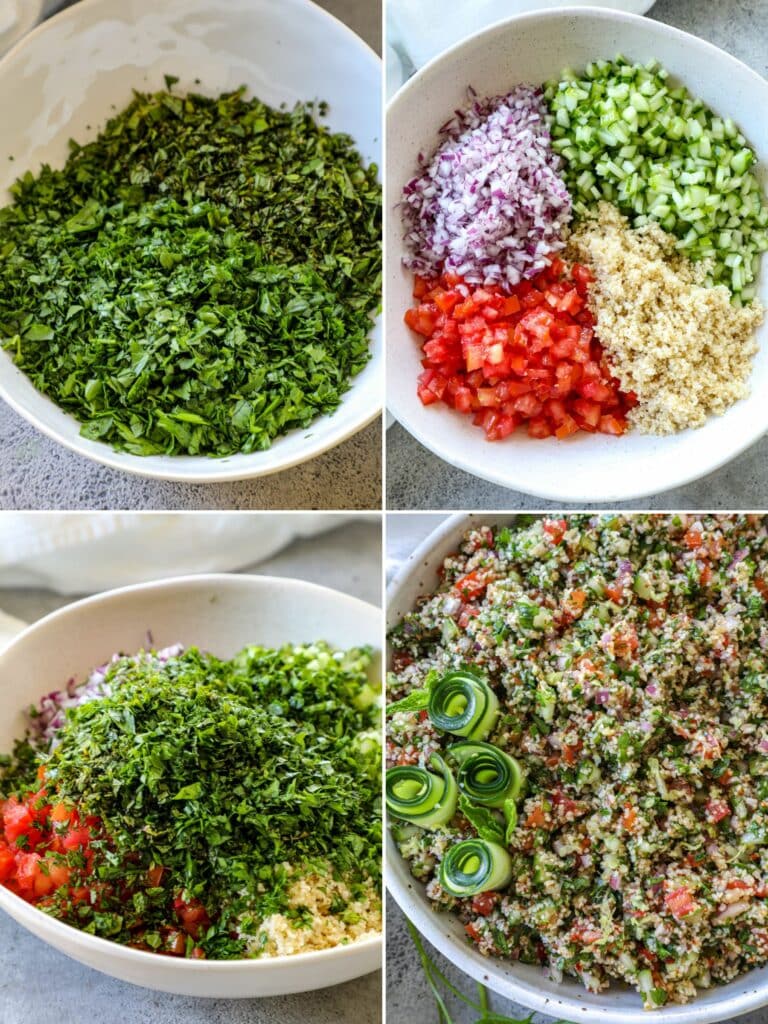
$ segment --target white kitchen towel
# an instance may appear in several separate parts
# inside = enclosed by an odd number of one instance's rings
[[[652,6],[654,0],[387,0],[387,39],[401,58],[405,57],[418,69],[438,54],[495,22],[520,14],[557,7],[572,6],[587,2],[592,6],[613,8],[637,14],[644,13]],[[514,80],[510,82],[510,88],[516,84]]]
[[[84,513],[0,513],[0,603],[4,587],[38,587],[66,594],[92,592],[168,576],[240,569],[265,559],[297,538],[315,535],[357,517],[347,514],[307,513]]]
[[[35,26],[42,16],[43,10],[43,0],[0,0],[0,55],[9,49]]]

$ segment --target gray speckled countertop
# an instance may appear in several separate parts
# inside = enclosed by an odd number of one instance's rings
[[[298,467],[260,479],[221,484],[186,484],[145,479],[102,466],[74,453],[43,435],[0,400],[0,508],[27,509],[293,509],[378,509],[381,505],[381,424],[378,420],[335,448]],[[379,53],[381,49],[381,0],[315,0],[363,37]]]
[[[381,972],[377,972],[346,984],[311,993],[258,1000],[205,1000],[158,993],[115,980],[78,964],[34,937],[0,911],[0,1024],[150,1024],[307,1024],[378,1024],[381,1020]],[[317,537],[300,541],[248,571],[305,579],[332,587],[377,605],[381,599],[381,533],[378,516],[367,522],[354,522]],[[47,591],[0,589],[0,606],[7,613],[30,622],[76,598],[65,598]],[[151,566],[147,568],[147,579],[153,576]]]
[[[395,509],[527,509],[568,508],[567,504],[550,502],[493,484],[452,467],[427,450],[396,423],[387,433],[387,507]],[[742,60],[768,78],[768,2],[764,0],[657,0],[648,15],[709,40]],[[680,509],[760,509],[768,507],[768,439],[767,435],[733,462],[705,478],[682,488],[624,504],[612,504],[617,508]]]
[[[386,1024],[437,1024],[437,1014],[411,939],[406,927],[406,920],[393,898],[388,897],[386,907],[387,962],[386,973]],[[425,538],[445,520],[444,514],[403,514],[387,515],[386,571],[388,583],[403,562]],[[454,966],[425,940],[426,949],[455,987],[470,998],[476,998],[475,983]],[[530,1013],[525,1007],[491,993],[490,1005],[497,1012],[522,1021]],[[454,1024],[475,1024],[477,1014],[453,998],[450,1003]],[[734,1019],[741,1024],[768,1024],[768,1007]],[[552,1018],[537,1013],[533,1019],[539,1024],[553,1024]],[[653,1015],[649,1014],[649,1024],[653,1023]],[[716,0],[704,0],[708,5]]]

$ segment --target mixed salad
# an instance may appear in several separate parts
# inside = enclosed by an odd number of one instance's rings
[[[435,909],[458,913],[470,941],[485,955],[543,965],[552,977],[572,976],[597,993],[617,980],[634,986],[648,1009],[693,1000],[698,990],[727,982],[768,959],[768,516],[610,515],[544,518],[514,527],[472,529],[442,565],[437,592],[425,595],[392,633],[393,670],[389,678],[386,796],[393,836]]]
[[[178,957],[229,959],[279,955],[345,944],[380,931],[380,755],[378,696],[368,681],[369,649],[338,651],[319,643],[275,649],[249,646],[229,661],[181,647],[115,657],[83,683],[48,695],[32,713],[29,735],[0,764],[0,883],[41,910],[81,930],[136,948]]]
[[[659,63],[635,64],[621,58],[591,63],[579,74],[568,71],[539,89],[520,84],[504,96],[481,98],[470,91],[470,103],[441,128],[439,148],[419,160],[419,172],[404,188],[401,205],[407,265],[415,274],[414,303],[404,320],[420,337],[423,356],[417,391],[425,406],[441,402],[473,418],[491,440],[503,439],[523,424],[531,437],[566,437],[579,431],[620,434],[633,426],[644,432],[667,433],[698,425],[746,395],[756,328],[764,317],[756,289],[761,254],[768,248],[768,205],[755,172],[756,155],[731,119],[720,117],[671,79]]]

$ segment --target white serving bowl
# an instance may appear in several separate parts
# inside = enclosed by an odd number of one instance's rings
[[[132,89],[156,90],[164,87],[164,74],[179,76],[178,90],[197,90],[213,96],[246,84],[250,93],[274,106],[324,98],[330,105],[327,122],[333,130],[350,133],[366,162],[380,162],[381,61],[352,31],[309,0],[82,0],[37,28],[0,62],[0,96],[4,98],[0,153],[0,203],[8,202],[7,188],[28,169],[36,172],[42,163],[63,166],[70,137],[82,142],[93,138],[111,115],[131,101]],[[135,456],[80,437],[80,424],[38,391],[5,352],[0,352],[0,394],[15,410],[50,437],[82,455],[118,469],[149,477],[190,482],[224,481],[261,476],[297,465],[342,442],[381,413],[383,360],[381,329],[377,324],[371,335],[372,359],[354,381],[336,412],[275,440],[270,450],[217,459],[200,456]]]
[[[739,454],[768,430],[768,321],[758,331],[760,346],[750,377],[751,396],[735,404],[723,416],[710,418],[704,427],[661,438],[632,432],[620,438],[580,433],[564,441],[531,439],[521,430],[502,442],[488,443],[470,418],[439,404],[424,408],[416,395],[416,378],[421,371],[419,343],[403,322],[403,315],[412,302],[412,276],[401,264],[404,249],[398,205],[404,184],[416,173],[418,152],[431,153],[438,143],[437,130],[465,101],[470,84],[481,96],[504,93],[519,82],[538,84],[559,75],[564,68],[582,69],[588,61],[622,54],[638,62],[656,58],[693,93],[722,115],[731,116],[739,125],[759,157],[758,174],[768,184],[768,82],[733,57],[706,42],[657,21],[615,11],[584,7],[545,11],[500,22],[438,56],[404,86],[389,105],[387,117],[386,229],[387,399],[390,410],[409,432],[444,461],[495,483],[549,499],[576,502],[626,500],[680,486],[714,470]],[[759,294],[768,306],[768,274],[763,270]]]
[[[8,751],[25,730],[24,709],[74,676],[82,680],[94,666],[104,663],[115,651],[134,652],[146,646],[148,630],[157,648],[180,642],[205,648],[218,656],[229,657],[251,642],[268,646],[324,640],[340,648],[365,644],[381,649],[381,610],[341,593],[303,581],[263,576],[204,575],[180,578],[118,589],[69,605],[26,629],[0,656],[0,751]],[[259,960],[221,961],[179,960],[125,947],[87,934],[54,919],[0,885],[0,908],[37,936],[69,956],[110,976],[152,989],[184,995],[229,998],[281,995],[321,988],[354,979],[381,967],[381,938],[365,939],[344,947]],[[381,675],[375,658],[370,678]]]
[[[503,996],[538,1012],[584,1024],[706,1024],[731,1018],[768,1004],[768,967],[755,969],[728,984],[699,992],[695,1001],[689,1004],[664,1006],[650,1013],[642,1008],[640,997],[627,987],[614,986],[607,992],[600,994],[589,993],[574,979],[566,978],[559,984],[547,978],[543,970],[535,966],[482,956],[466,938],[463,926],[455,915],[435,912],[426,897],[424,885],[412,877],[389,832],[385,844],[386,880],[387,887],[403,911],[419,930],[439,951],[464,972]],[[387,590],[387,631],[391,630],[414,605],[419,597],[432,593],[439,586],[438,569],[446,556],[457,551],[465,531],[481,525],[512,525],[518,517],[513,514],[457,514],[449,517],[423,541],[403,565]]]

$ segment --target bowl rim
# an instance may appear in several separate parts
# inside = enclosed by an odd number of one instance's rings
[[[0,397],[29,424],[52,440],[78,455],[98,464],[143,478],[193,484],[233,482],[269,476],[295,467],[316,458],[352,437],[382,415],[384,362],[383,357],[378,379],[370,382],[371,401],[352,422],[334,427],[333,422],[354,388],[359,376],[353,378],[336,411],[316,419],[307,428],[295,428],[289,433],[313,431],[312,440],[297,453],[279,460],[277,464],[260,467],[258,462],[261,452],[237,453],[219,458],[211,456],[206,469],[191,472],[173,468],[183,460],[204,458],[200,456],[138,456],[115,450],[107,443],[82,438],[78,432],[72,437],[64,437],[56,427],[40,421],[15,394],[13,387],[0,381]],[[38,39],[51,29],[69,20],[73,21],[92,8],[109,4],[114,0],[79,0],[38,23],[0,56],[0,72],[30,45],[35,46]],[[293,5],[299,17],[301,8],[308,9],[327,23],[328,29],[345,37],[347,45],[357,47],[366,58],[378,64],[380,80],[382,76],[382,59],[371,46],[347,25],[313,0],[280,0],[283,6]],[[34,390],[77,426],[79,421],[42,393]],[[368,336],[370,341],[377,326],[383,331],[383,317],[372,312],[373,325]],[[232,459],[254,461],[254,466],[231,468]],[[149,460],[170,460],[168,466],[141,466]],[[328,430],[318,432],[316,428],[321,421],[327,422]],[[152,0],[133,0],[149,7]],[[0,349],[0,358],[10,358]],[[16,370],[30,383],[24,371]]]
[[[600,493],[564,493],[557,483],[558,474],[552,474],[552,485],[538,485],[532,490],[525,477],[496,471],[492,460],[479,458],[474,449],[471,455],[457,454],[449,440],[444,441],[438,422],[433,425],[424,416],[412,417],[399,405],[391,388],[387,387],[387,409],[402,427],[430,452],[448,464],[476,477],[505,488],[548,500],[574,503],[628,501],[663,493],[695,482],[727,465],[768,433],[768,419],[762,427],[738,434],[727,454],[717,457],[704,468],[687,469],[685,460],[678,460],[679,475],[661,488],[648,483],[653,477],[633,473],[622,488],[608,481]],[[736,65],[763,90],[768,91],[768,80],[750,66],[721,47],[698,36],[653,18],[616,9],[579,4],[573,7],[559,7],[524,13],[500,19],[449,47],[422,66],[399,88],[386,105],[385,118],[388,135],[391,129],[390,120],[398,116],[401,103],[422,86],[423,81],[441,63],[450,61],[466,46],[509,26],[532,22],[556,21],[564,17],[576,19],[590,17],[613,23],[644,24],[650,32],[674,38],[683,45],[698,48],[703,57]],[[385,281],[389,280],[394,262],[402,255],[402,243],[394,253],[386,251]],[[388,380],[394,366],[388,345],[386,365]],[[767,273],[768,256],[763,254],[763,273]],[[385,207],[390,198],[385,191]]]
[[[0,650],[0,672],[9,653],[38,632],[44,632],[51,623],[79,616],[81,612],[96,608],[106,600],[114,601],[144,593],[175,589],[179,586],[203,589],[210,585],[248,589],[272,589],[276,586],[283,586],[319,600],[339,600],[349,608],[368,614],[372,611],[381,616],[380,607],[340,591],[310,581],[288,577],[258,574],[216,573],[201,573],[158,579],[108,590],[75,600],[51,612],[29,625]],[[162,966],[169,971],[239,974],[250,973],[265,973],[293,966],[311,968],[319,967],[348,955],[350,951],[382,948],[383,932],[376,935],[326,949],[260,959],[216,960],[197,960],[162,957]],[[125,962],[158,965],[159,954],[121,945],[110,940],[89,934],[48,915],[0,885],[0,911],[13,907],[13,917],[28,930],[26,922],[43,920],[50,935],[63,937],[68,944],[97,955],[113,955]]]
[[[547,993],[541,988],[514,975],[518,963],[491,957],[467,956],[471,949],[462,945],[455,935],[440,925],[447,915],[433,911],[423,893],[424,886],[412,877],[392,837],[390,828],[386,828],[385,859],[385,882],[387,890],[420,933],[454,965],[469,976],[507,998],[515,1000],[534,1012],[560,1017],[588,1024],[646,1024],[649,1012],[640,1006],[615,1008],[611,1004],[611,990],[601,994],[606,1001],[605,1007],[588,1006],[579,1001],[577,982],[568,979],[574,990],[563,988],[562,994]],[[386,631],[391,630],[403,594],[416,572],[434,572],[436,552],[451,538],[475,525],[484,525],[491,521],[513,521],[527,512],[490,512],[447,513],[446,518],[429,533],[402,563],[387,586],[385,606]],[[652,1019],[666,1024],[713,1024],[768,1005],[768,977],[762,981],[741,994],[730,995],[713,1005],[704,1007],[699,1001],[654,1009]],[[502,979],[494,974],[494,966],[498,960],[508,974]],[[748,977],[751,972],[746,972],[733,981]],[[721,992],[728,986],[719,986]]]

